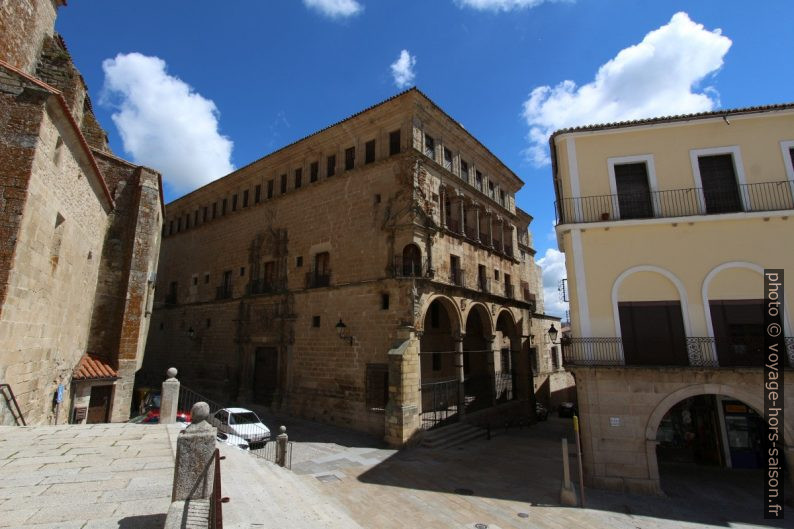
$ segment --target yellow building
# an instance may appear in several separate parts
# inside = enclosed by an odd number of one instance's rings
[[[658,493],[663,489],[665,472],[677,464],[754,468],[761,465],[758,436],[763,413],[763,269],[794,269],[794,103],[560,130],[550,138],[555,183],[558,245],[565,254],[571,301],[572,338],[563,343],[563,354],[576,379],[579,408],[582,417],[585,473],[591,485]],[[782,313],[788,365],[794,364],[790,300]],[[794,447],[794,429],[790,420],[785,423],[785,444]],[[794,405],[794,377],[788,377],[786,405]],[[783,287],[787,300],[794,298],[794,277]],[[789,466],[794,462],[794,452],[787,448]]]

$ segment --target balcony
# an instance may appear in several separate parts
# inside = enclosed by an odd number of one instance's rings
[[[414,277],[418,278],[423,277],[432,277],[433,273],[429,266],[427,259],[420,260],[418,259],[407,259],[402,256],[394,256],[393,273],[395,278],[404,277],[410,278]]]
[[[627,358],[625,345],[622,338],[610,337],[592,337],[588,338],[567,338],[562,341],[563,358],[565,365],[593,366],[620,366],[671,367],[675,366],[706,367],[764,367],[766,358],[763,352],[763,341],[759,339],[734,340],[710,337],[686,337],[681,350],[672,351],[668,360],[662,363],[644,359],[641,354]],[[794,338],[785,338],[786,350],[794,350]],[[791,367],[786,354],[785,366]]]
[[[447,219],[447,228],[451,231],[459,234],[461,233],[460,228],[460,224],[458,220],[452,219]]]
[[[248,294],[265,294],[282,292],[286,290],[286,281],[282,279],[280,280],[270,280],[258,279],[252,281],[248,284],[246,289]]]
[[[505,297],[512,299],[514,298],[514,287],[513,285],[509,283],[505,283],[505,289],[504,293]]]
[[[472,240],[477,240],[477,232],[476,227],[472,226],[465,226],[465,233],[466,237]]]
[[[512,257],[514,255],[513,252],[513,247],[511,246],[505,246],[503,250],[503,253],[507,255]]]
[[[315,288],[328,287],[330,284],[331,271],[328,270],[323,272],[313,271],[306,274],[306,288]]]
[[[778,181],[739,185],[716,189],[690,188],[627,194],[616,194],[569,198],[555,202],[556,224],[588,223],[618,220],[658,218],[668,218],[742,212],[752,212],[775,211],[794,209],[794,180]]]
[[[217,287],[216,292],[216,300],[221,300],[228,299],[232,298],[232,292],[233,290],[231,285],[222,285]]]

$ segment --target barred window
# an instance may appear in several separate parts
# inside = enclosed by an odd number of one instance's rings
[[[366,405],[368,410],[373,411],[384,411],[388,400],[388,364],[367,364],[366,369]]]

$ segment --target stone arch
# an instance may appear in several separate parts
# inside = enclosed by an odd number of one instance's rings
[[[463,329],[462,322],[464,321],[460,310],[453,300],[448,297],[443,295],[436,294],[428,297],[422,307],[418,324],[420,327],[416,330],[423,331],[424,329],[424,323],[429,309],[433,302],[438,301],[443,305],[450,317],[453,333],[461,334]]]
[[[692,337],[692,332],[689,314],[688,299],[685,287],[679,278],[668,270],[658,266],[652,265],[640,265],[629,268],[618,276],[613,285],[611,295],[616,337],[622,336],[620,322],[618,306],[620,286],[626,278],[637,272],[651,272],[660,274],[669,280],[675,287],[678,292],[681,308],[685,334]]]
[[[646,453],[648,460],[648,466],[649,478],[659,484],[660,478],[656,457],[656,436],[662,419],[671,408],[685,399],[699,395],[716,395],[728,397],[742,402],[750,407],[763,418],[764,410],[763,399],[760,391],[756,394],[725,384],[706,383],[708,384],[694,384],[679,389],[669,394],[656,405],[649,416],[645,429]],[[791,447],[794,440],[794,431],[789,424],[783,424],[783,444],[787,447]]]
[[[739,268],[748,269],[756,272],[763,277],[764,269],[759,265],[755,263],[743,261],[733,261],[720,264],[711,270],[704,279],[701,292],[705,319],[707,327],[707,336],[714,337],[714,332],[709,303],[709,287],[713,279],[719,275],[719,273],[727,269]],[[789,303],[786,301],[783,313],[783,318],[784,332],[786,336],[792,336],[792,332],[790,324],[790,318]]]
[[[470,315],[475,311],[477,312],[481,320],[485,325],[483,332],[483,336],[490,336],[494,334],[495,324],[488,307],[482,303],[476,302],[470,305],[464,314],[462,314],[461,322],[467,322]]]

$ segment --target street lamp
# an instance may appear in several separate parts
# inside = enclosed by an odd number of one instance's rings
[[[339,320],[335,327],[338,335],[340,339],[347,341],[352,346],[354,342],[354,336],[350,335],[347,329],[347,325],[342,321],[341,316]]]

